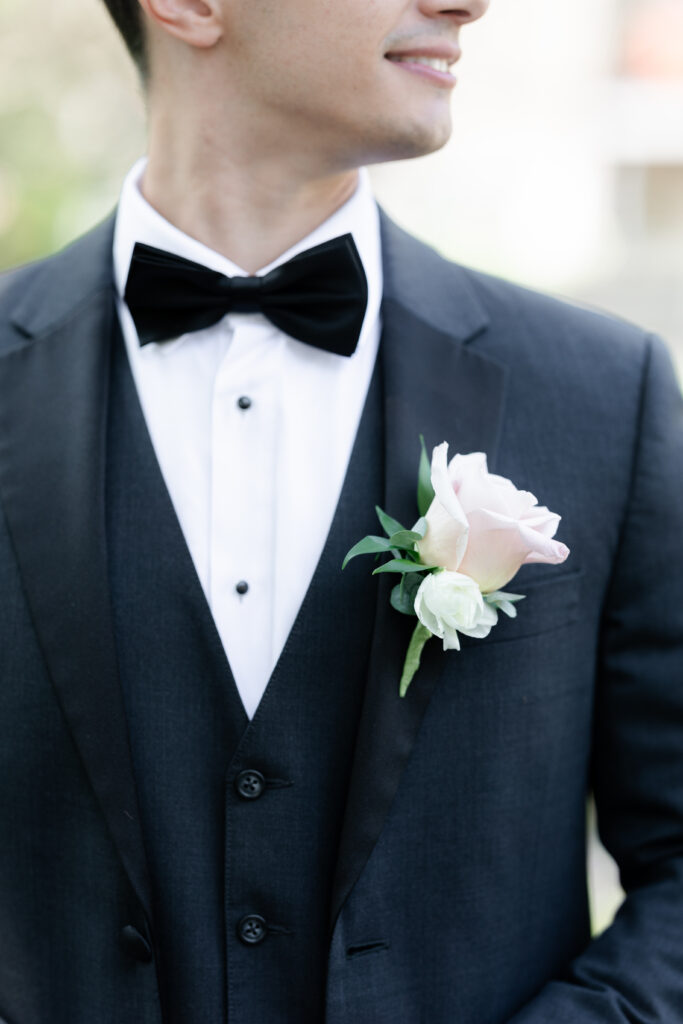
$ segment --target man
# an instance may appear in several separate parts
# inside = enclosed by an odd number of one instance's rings
[[[584,312],[447,263],[378,214],[360,166],[437,150],[450,134],[449,105],[462,28],[485,13],[487,0],[343,0],[107,0],[145,79],[149,114],[149,158],[130,172],[115,218],[49,261],[7,275],[0,286],[0,718],[3,728],[0,786],[0,1018],[8,1024],[310,1024],[501,1024],[683,1022],[683,427],[680,395],[662,344],[635,328]],[[343,555],[363,534],[376,533],[375,504],[408,525],[416,519],[415,484],[420,435],[455,452],[485,452],[492,468],[563,516],[559,536],[572,552],[563,566],[524,565],[513,585],[525,598],[519,614],[455,653],[432,643],[405,698],[397,687],[412,621],[389,606],[389,585],[358,558],[341,573]],[[591,943],[585,881],[585,805],[592,787],[604,841],[619,863],[627,898],[611,929]]]

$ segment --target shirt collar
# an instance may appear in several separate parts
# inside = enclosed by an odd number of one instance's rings
[[[157,212],[143,196],[139,186],[148,160],[143,156],[131,169],[124,180],[117,211],[113,245],[114,275],[118,295],[122,300],[135,242],[140,242],[168,251],[230,276],[244,276],[247,272],[221,254],[181,231]],[[255,276],[262,276],[302,251],[346,233],[352,234],[362,262],[368,283],[368,300],[365,319],[359,340],[359,347],[374,328],[379,314],[383,283],[379,215],[367,170],[361,167],[357,189],[349,199],[323,223],[269,264],[257,271]]]

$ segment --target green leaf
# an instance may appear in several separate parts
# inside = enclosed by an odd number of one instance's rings
[[[500,601],[504,601],[514,603],[524,599],[526,595],[517,594],[501,591],[494,591],[483,595],[484,600],[494,605]]]
[[[386,538],[369,535],[364,538],[351,548],[344,559],[342,566],[342,571],[350,560],[358,555],[390,551],[390,546],[389,542]]]
[[[515,604],[525,598],[525,595],[521,595],[500,591],[496,591],[483,595],[484,601],[512,618],[516,618],[517,614]]]
[[[400,697],[404,697],[413,678],[419,667],[423,649],[428,639],[433,635],[422,623],[418,621],[410,641],[407,651],[400,683],[399,690]]]
[[[431,480],[431,467],[425,444],[423,435],[420,435],[421,453],[419,467],[417,493],[417,503],[420,516],[424,517],[435,495]]]
[[[415,616],[414,602],[416,593],[424,578],[420,573],[406,573],[401,577],[401,582],[393,588],[391,595],[390,603],[395,610],[404,614]]]
[[[405,529],[399,522],[391,517],[378,506],[375,506],[375,510],[382,526],[382,527],[386,532],[388,537],[390,537],[394,534],[405,531]]]
[[[422,539],[422,535],[415,531],[404,530],[392,535],[389,539],[390,547],[413,549],[414,543]]]
[[[395,559],[383,564],[373,571],[373,575],[376,574],[392,572],[401,573],[409,573],[420,572],[437,568],[437,566],[424,566],[420,563],[406,559]]]

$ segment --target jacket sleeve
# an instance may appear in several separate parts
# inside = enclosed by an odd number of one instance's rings
[[[592,778],[601,839],[618,864],[626,898],[611,926],[513,1018],[512,1024],[683,1024],[683,401],[664,345],[654,337],[649,343],[644,372],[637,448],[634,455],[630,493],[602,622],[600,658],[597,670]]]

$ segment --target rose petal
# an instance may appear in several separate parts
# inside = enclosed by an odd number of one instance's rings
[[[540,562],[551,564],[560,564],[566,560],[570,553],[570,549],[566,545],[561,542],[553,541],[553,548],[551,556],[543,555],[536,551],[528,553],[524,564],[528,564]]]
[[[470,536],[467,550],[458,570],[470,576],[477,582],[484,593],[500,589],[511,580],[524,562],[530,561],[557,564],[565,559],[569,553],[567,548],[526,524],[524,520],[519,522],[486,510],[478,510],[469,514]]]
[[[455,492],[449,473],[447,458],[448,446],[447,441],[435,447],[433,452],[431,470],[431,480],[436,498],[453,519],[460,523],[461,527],[466,531],[468,527],[467,518],[460,502]]]
[[[435,565],[454,571],[458,570],[467,542],[467,533],[463,529],[462,524],[454,520],[435,497],[426,515],[427,529],[424,538],[416,543],[416,548],[423,563],[431,566]]]
[[[424,538],[417,543],[416,547],[422,561],[425,565],[437,565],[453,571],[457,571],[467,546],[469,528],[467,519],[454,490],[448,474],[447,457],[448,444],[444,442],[433,450],[431,480],[436,495],[426,514],[427,530]]]
[[[522,517],[523,521],[529,526],[549,537],[554,537],[562,517],[549,511],[546,507],[539,506],[529,511],[529,513]]]
[[[554,540],[539,530],[529,526],[523,519],[519,524],[520,533],[528,547],[528,556],[533,555],[533,562],[546,562],[550,564],[558,564],[566,559],[570,550],[562,543]]]
[[[483,453],[472,453],[468,455],[456,455],[451,459],[448,469],[450,478],[465,513],[478,508],[485,508],[519,519],[536,505],[536,497],[528,491],[520,491],[507,478],[488,473],[486,457]]]

